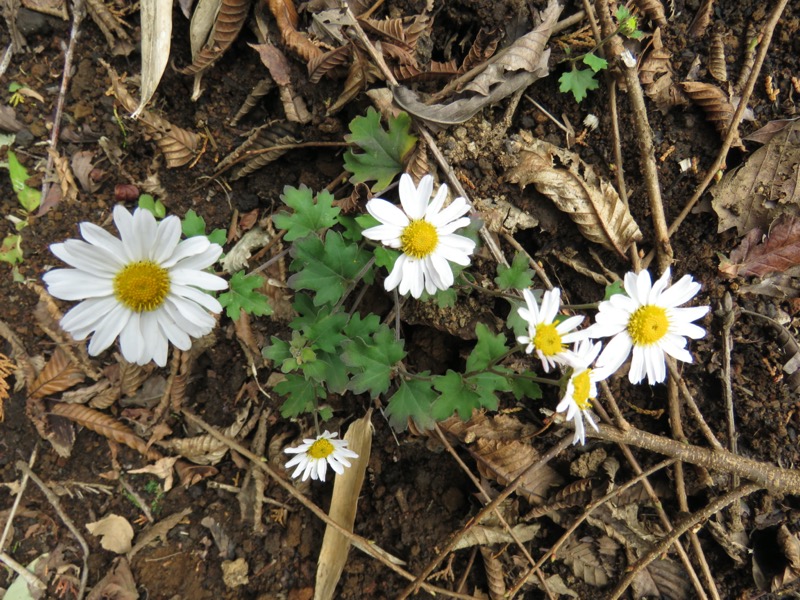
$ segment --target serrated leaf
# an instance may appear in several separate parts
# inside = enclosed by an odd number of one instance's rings
[[[39,206],[41,202],[41,193],[39,190],[29,187],[26,183],[30,176],[25,168],[18,160],[15,153],[10,148],[7,152],[8,158],[8,167],[11,183],[20,204],[25,211],[30,213],[36,210]]]
[[[520,376],[514,377],[513,376],[509,379],[510,389],[516,400],[522,400],[523,398],[532,399],[540,399],[542,396],[542,392],[540,386],[532,380]]]
[[[373,398],[388,391],[391,381],[393,367],[405,356],[402,340],[397,340],[392,330],[384,326],[368,340],[361,339],[349,340],[342,344],[342,361],[355,372],[348,387],[357,395],[368,391]]]
[[[388,419],[391,426],[398,431],[404,431],[407,427],[409,418],[413,419],[417,427],[423,430],[432,429],[435,423],[431,413],[431,407],[437,396],[436,392],[432,388],[432,382],[424,380],[409,380],[401,383],[396,393],[391,397],[385,410],[385,415]],[[419,374],[426,377],[427,372]]]
[[[317,355],[316,365],[317,364],[322,366],[320,382],[324,384],[326,388],[330,393],[337,394],[343,394],[348,388],[349,380],[349,372],[340,355],[333,353],[326,353],[322,352]]]
[[[354,313],[345,327],[344,332],[349,339],[356,339],[360,338],[365,339],[377,332],[381,325],[380,318],[378,315],[370,314],[363,319],[359,313]]]
[[[158,219],[163,219],[166,214],[166,208],[160,200],[156,200],[151,194],[140,194],[138,201],[138,207],[149,211]]]
[[[267,359],[272,361],[276,364],[280,364],[286,359],[291,357],[291,351],[289,343],[274,336],[271,336],[271,344],[262,348],[262,356]]]
[[[498,263],[498,275],[494,280],[501,290],[515,289],[520,290],[525,289],[531,286],[533,281],[533,271],[530,269],[527,257],[521,253],[517,253],[512,261],[512,265],[508,267]]]
[[[445,375],[434,377],[433,386],[440,394],[433,403],[431,410],[433,418],[437,420],[443,420],[449,418],[456,411],[462,420],[468,420],[471,416],[473,410],[481,407],[480,395],[471,389],[460,374],[449,369]]]
[[[331,314],[331,308],[324,305],[320,307],[314,306],[310,298],[304,294],[300,294],[293,305],[299,316],[290,323],[291,328],[302,332],[310,345],[314,346],[324,352],[337,352],[339,344],[347,338],[342,333],[347,322],[347,315],[340,313]]]
[[[402,171],[404,159],[416,144],[417,138],[410,134],[411,119],[405,112],[388,119],[388,132],[381,125],[379,113],[370,107],[365,117],[356,117],[350,124],[351,135],[345,136],[346,141],[357,145],[364,153],[355,154],[352,150],[347,150],[344,156],[345,168],[353,174],[350,179],[351,183],[375,181],[371,189],[377,191],[384,189],[391,183],[392,179]]]
[[[269,303],[267,297],[255,290],[263,285],[263,279],[257,275],[246,275],[244,269],[234,274],[229,283],[229,291],[222,294],[218,297],[220,304],[225,307],[227,316],[235,321],[239,319],[240,311],[243,310],[248,314],[256,316],[267,316],[273,313]]]
[[[23,262],[23,253],[21,247],[21,236],[16,234],[10,234],[5,237],[0,245],[0,262],[6,262],[12,265],[15,265]]]
[[[369,260],[369,253],[361,249],[355,244],[346,242],[340,233],[328,230],[324,242],[315,236],[309,236],[296,242],[293,246],[294,260],[290,268],[296,273],[289,278],[288,285],[297,290],[310,290],[314,292],[313,303],[317,306],[324,304],[335,304],[342,296],[346,288],[354,279]]]
[[[181,221],[181,226],[183,235],[188,238],[191,237],[201,236],[205,235],[206,224],[204,219],[196,213],[193,209],[189,209]]]
[[[593,90],[599,88],[599,83],[594,76],[594,72],[590,69],[579,69],[573,64],[571,71],[563,73],[559,79],[560,86],[559,89],[562,93],[571,92],[577,102],[581,102],[586,96],[588,90]]]
[[[285,204],[294,210],[292,214],[283,212],[274,215],[273,222],[277,228],[286,230],[285,241],[293,241],[307,236],[311,234],[331,227],[336,223],[340,208],[332,206],[334,198],[330,193],[324,190],[314,198],[311,190],[305,186],[298,188],[286,186],[283,191],[281,198]]]
[[[452,288],[448,288],[447,290],[438,290],[434,297],[436,301],[437,305],[440,309],[449,308],[455,306],[457,298],[457,294],[456,290]]]
[[[613,295],[620,294],[625,294],[625,292],[622,280],[618,280],[606,286],[604,293],[604,300],[609,300]]]
[[[467,360],[466,368],[466,372],[482,371],[488,368],[489,365],[504,355],[509,350],[506,345],[506,339],[505,335],[501,333],[496,335],[492,334],[488,327],[482,323],[478,323],[476,327],[477,343]]]
[[[381,246],[374,249],[375,263],[377,267],[384,268],[388,271],[391,272],[398,257],[399,257],[402,252]]]
[[[290,373],[286,375],[286,379],[277,384],[274,388],[275,392],[287,397],[281,408],[281,415],[285,418],[295,417],[307,412],[312,412],[316,405],[318,398],[325,398],[325,393],[324,388],[316,382],[310,381],[297,374]]]
[[[761,230],[757,228],[749,232],[743,239],[739,246],[731,252],[730,260],[724,260],[718,269],[727,277],[744,276],[752,276],[763,277],[771,273],[782,273],[800,264],[800,219],[784,212],[772,223],[768,236],[764,238]]]
[[[587,53],[583,58],[582,62],[591,68],[593,72],[597,73],[602,70],[607,69],[609,63],[604,59],[592,53]]]

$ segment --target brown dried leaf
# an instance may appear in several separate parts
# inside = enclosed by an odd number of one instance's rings
[[[152,363],[145,365],[140,365],[126,361],[121,354],[115,353],[114,356],[117,361],[119,366],[118,375],[117,374],[121,394],[126,397],[133,397],[142,385],[148,378],[154,370]]]
[[[468,532],[460,537],[453,549],[457,550],[474,546],[491,546],[497,544],[514,544],[514,539],[507,529],[500,527],[491,527],[480,525],[475,525]],[[541,524],[535,523],[533,524],[520,524],[510,528],[514,535],[523,543],[530,541],[538,534],[541,528]]]
[[[490,59],[495,53],[501,37],[498,28],[489,29],[481,28],[478,33],[461,65],[458,69],[459,75],[467,72]]]
[[[439,423],[442,430],[464,444],[472,444],[478,439],[507,441],[532,438],[536,431],[536,427],[523,423],[513,415],[498,414],[488,418],[485,413],[476,411],[470,419],[466,422],[457,417],[452,417]]]
[[[782,119],[770,121],[765,125],[756,131],[743,138],[746,141],[753,141],[762,144],[766,144],[777,134],[787,127],[791,126],[793,122],[798,120],[798,118],[793,119]]]
[[[480,550],[483,559],[490,600],[498,600],[506,597],[507,589],[505,582],[505,570],[504,565],[492,549],[481,545]]]
[[[722,34],[718,32],[712,36],[711,44],[709,50],[708,68],[709,72],[713,78],[720,82],[728,82],[727,65],[725,55],[725,48]]]
[[[544,505],[535,508],[523,517],[526,521],[531,519],[536,518],[549,512],[577,506],[586,506],[592,498],[593,483],[592,479],[589,478],[576,481],[569,484],[560,490],[550,499]]]
[[[94,159],[94,152],[90,150],[78,151],[72,156],[71,163],[72,170],[81,187],[85,192],[92,193],[96,192],[100,186],[92,177],[92,173],[94,170],[93,157]]]
[[[111,382],[106,379],[89,386],[84,387],[76,390],[64,392],[61,397],[61,401],[70,404],[86,404],[99,395],[107,393],[112,387]],[[96,405],[92,407],[98,408]]]
[[[192,64],[179,71],[185,74],[195,75],[206,71],[219,59],[235,40],[244,24],[250,8],[251,0],[222,0],[221,4],[211,31],[205,44],[192,58]]]
[[[687,81],[680,84],[682,88],[694,104],[700,106],[706,115],[706,119],[711,122],[723,138],[727,135],[728,130],[732,125],[738,129],[738,123],[734,124],[731,123],[735,110],[734,106],[729,102],[728,97],[720,88],[713,84],[691,81]],[[732,143],[732,147],[744,148],[737,132]]]
[[[113,562],[110,570],[92,589],[86,600],[138,600],[140,597],[127,560],[125,557],[118,557]]]
[[[137,469],[128,471],[128,473],[135,474],[152,474],[164,480],[164,493],[170,491],[173,486],[173,469],[175,464],[180,458],[172,455],[172,457],[165,457],[158,460],[153,464]]]
[[[406,65],[400,65],[392,67],[392,71],[399,81],[408,82],[430,81],[442,78],[449,78],[457,74],[457,69],[455,59],[444,63],[432,60],[425,71],[417,67]]]
[[[42,398],[71,388],[84,381],[84,374],[80,368],[74,364],[61,347],[58,347],[34,382],[29,391],[32,398]]]
[[[5,104],[0,104],[0,130],[15,133],[21,131],[26,126],[16,118],[16,112],[14,108]]]
[[[316,46],[303,34],[297,31],[298,17],[292,0],[268,0],[268,6],[274,17],[281,34],[282,40],[289,50],[293,52],[307,63],[318,56],[323,52]]]
[[[793,122],[772,137],[767,144],[754,152],[743,165],[726,174],[711,191],[713,208],[719,219],[718,231],[724,231],[735,226],[740,237],[757,227],[764,229],[781,213],[797,214],[800,209],[800,187],[797,183],[797,176],[800,163],[800,119]]]
[[[171,449],[192,462],[201,465],[210,465],[217,464],[224,457],[229,447],[209,434],[203,434],[195,437],[168,440],[156,442],[159,446]],[[243,429],[250,411],[249,404],[238,412],[233,423],[220,432],[227,437],[235,438]]]
[[[279,94],[284,110],[286,118],[289,122],[298,123],[304,125],[310,122],[312,117],[302,97],[295,94],[292,86],[288,85],[279,87]]]
[[[539,459],[539,453],[530,445],[516,440],[506,441],[478,439],[475,444],[469,447],[470,452],[476,458],[479,473],[483,476],[496,480],[500,485],[506,485],[512,481],[533,463]],[[525,477],[517,492],[525,497],[532,504],[541,504],[547,496],[549,488],[560,483],[561,478],[556,471],[546,466]]]
[[[166,542],[168,533],[176,526],[187,516],[192,513],[192,508],[187,508],[182,511],[169,516],[154,524],[142,531],[136,539],[136,543],[127,555],[127,559],[131,560],[138,552],[151,543],[160,539]]]
[[[203,480],[215,476],[219,471],[215,467],[199,465],[195,465],[179,460],[175,464],[175,469],[179,477],[181,485],[187,488],[198,483]]]
[[[131,547],[131,542],[134,536],[134,531],[129,521],[123,517],[115,514],[110,514],[99,520],[85,525],[87,529],[92,535],[100,536],[100,546],[107,550],[119,554],[124,554],[130,551]]]
[[[593,541],[578,541],[575,537],[571,537],[564,545],[559,553],[564,562],[571,568],[576,577],[583,579],[588,584],[597,587],[607,586],[611,574],[601,559]]]
[[[639,598],[650,597],[672,600],[682,600],[691,597],[692,588],[690,580],[682,566],[669,559],[656,559],[637,573],[631,585],[635,597]]]
[[[231,126],[236,126],[242,118],[243,118],[258,104],[259,100],[268,94],[274,88],[274,82],[268,74],[258,82],[245,99],[237,113],[231,121]]]
[[[335,69],[342,67],[349,62],[352,46],[350,44],[338,47],[314,58],[308,64],[309,83],[315,84],[319,82],[323,76],[328,74]]]
[[[275,161],[287,153],[290,149],[281,147],[299,143],[300,139],[296,137],[298,129],[296,125],[287,121],[271,121],[255,130],[245,141],[221,162],[218,171],[223,168],[223,163],[232,164],[247,153],[254,155],[244,165],[235,171],[231,177],[233,182]]]
[[[713,6],[715,0],[704,0],[698,9],[692,22],[689,27],[688,35],[692,37],[701,37],[705,32],[710,22]]]
[[[520,161],[517,167],[511,170],[506,179],[524,186],[533,183],[538,191],[552,200],[560,211],[567,213],[587,239],[616,251],[622,258],[633,243],[642,239],[641,231],[611,183],[595,174],[594,169],[582,161],[578,155],[538,139],[534,139],[520,151]]]
[[[739,247],[732,251],[730,260],[723,260],[719,268],[720,272],[726,277],[747,276],[753,276],[762,277],[771,273],[782,273],[793,267],[800,265],[800,218],[783,213],[772,224],[768,235],[762,240],[762,231],[757,228],[748,233],[743,239]]]
[[[123,27],[124,22],[111,12],[102,0],[86,0],[86,6],[89,15],[102,32],[113,55],[122,56],[127,56],[134,50],[135,46],[126,30]]]
[[[380,73],[376,66],[369,60],[365,57],[361,51],[354,50],[353,55],[353,61],[350,66],[347,77],[344,83],[343,90],[336,102],[331,105],[326,112],[327,116],[333,115],[340,110],[346,105],[371,83],[380,78]]]
[[[639,9],[642,13],[658,25],[658,26],[663,27],[667,25],[666,15],[661,0],[633,0],[633,5]]]
[[[59,183],[62,199],[71,202],[77,200],[78,194],[78,189],[72,172],[69,165],[69,159],[61,156],[50,146],[47,153],[52,157],[55,171]],[[38,213],[40,217],[42,213],[41,209]]]
[[[288,60],[278,48],[269,42],[259,44],[247,44],[257,51],[262,63],[268,70],[272,78],[278,86],[284,86],[291,85],[291,80],[290,73],[291,69]]]
[[[140,438],[128,428],[113,417],[87,407],[79,405],[60,403],[55,403],[49,411],[53,414],[64,417],[105,437],[116,442],[126,445],[152,460],[157,460],[162,457],[158,452],[152,449],[148,450],[145,441]]]
[[[639,512],[640,504],[627,504],[620,507],[607,503],[595,509],[587,518],[587,522],[601,530],[627,548],[636,550],[642,553],[649,551],[658,540],[656,536],[648,530],[639,518]]]
[[[17,365],[4,354],[0,353],[0,423],[2,423],[4,419],[4,403],[9,397],[9,385],[6,379],[17,369]]]
[[[381,45],[381,49],[384,55],[388,58],[393,59],[401,65],[413,67],[419,66],[413,53],[402,46],[389,42],[383,42]]]

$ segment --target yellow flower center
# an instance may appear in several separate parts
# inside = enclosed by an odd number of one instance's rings
[[[534,346],[545,356],[553,356],[561,353],[564,349],[564,345],[560,334],[557,330],[555,324],[539,324],[536,329],[535,335],[533,339]]]
[[[637,309],[630,317],[627,327],[628,332],[635,346],[646,346],[657,342],[666,334],[669,327],[669,322],[665,309],[659,306],[651,305],[644,305]]]
[[[312,444],[307,453],[311,458],[318,459],[326,458],[334,452],[334,446],[328,439],[322,438],[317,440]]]
[[[592,407],[590,395],[591,384],[590,377],[591,369],[586,369],[574,377],[573,378],[573,386],[574,386],[573,399],[581,411],[589,409]]]
[[[402,252],[416,259],[421,259],[431,254],[437,246],[438,242],[438,234],[435,227],[426,221],[421,220],[412,220],[404,229],[400,238]]]
[[[150,261],[139,261],[127,265],[116,275],[113,282],[114,294],[118,301],[135,312],[146,312],[154,310],[161,306],[169,292],[170,284],[169,274],[167,270]]]

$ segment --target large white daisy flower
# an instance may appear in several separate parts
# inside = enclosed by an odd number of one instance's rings
[[[386,290],[390,291],[398,287],[400,294],[410,293],[415,298],[419,298],[424,288],[430,294],[447,289],[454,284],[454,276],[448,261],[465,266],[470,263],[469,255],[474,251],[475,242],[454,232],[470,223],[469,217],[464,216],[470,209],[465,199],[459,196],[444,209],[443,205],[447,197],[447,186],[442,184],[431,202],[433,187],[433,176],[425,175],[417,188],[408,174],[402,174],[399,184],[399,192],[402,209],[383,199],[374,198],[366,204],[367,211],[382,224],[362,231],[364,237],[381,242],[388,247],[401,249],[403,253],[398,258],[384,285]]]
[[[528,322],[528,336],[518,336],[517,341],[526,345],[526,353],[530,353],[536,350],[536,355],[541,359],[544,371],[548,372],[558,364],[568,364],[572,357],[572,351],[567,348],[567,344],[585,337],[584,332],[573,331],[583,322],[584,316],[574,316],[557,323],[555,321],[560,309],[560,288],[555,288],[543,293],[541,308],[537,303],[533,293],[528,289],[522,291],[527,307],[518,308],[518,315]]]
[[[706,315],[710,306],[678,308],[694,297],[702,286],[687,274],[671,287],[667,287],[671,271],[668,267],[661,278],[652,284],[648,270],[638,273],[628,272],[624,279],[624,288],[627,294],[615,294],[610,299],[599,304],[596,322],[590,329],[590,337],[595,338],[613,336],[597,360],[597,366],[613,372],[620,368],[632,351],[632,360],[629,372],[629,381],[635,384],[641,382],[646,374],[650,384],[663,382],[666,377],[665,353],[685,362],[693,362],[692,356],[686,348],[687,342],[686,337],[697,339],[705,335],[705,330],[692,322]]]
[[[572,444],[580,443],[585,445],[585,431],[584,418],[596,430],[598,430],[597,424],[589,411],[597,395],[597,382],[601,381],[609,376],[611,371],[590,368],[602,348],[602,343],[593,343],[589,340],[583,340],[575,344],[573,355],[571,359],[572,372],[568,381],[565,393],[561,401],[556,408],[557,412],[566,412],[566,421],[574,420],[575,432]]]
[[[291,477],[296,478],[302,473],[302,482],[310,476],[312,480],[325,481],[327,466],[331,467],[337,474],[342,474],[345,467],[350,467],[351,463],[346,459],[351,458],[358,458],[358,454],[347,448],[348,441],[335,439],[338,433],[331,433],[327,430],[316,438],[304,439],[300,446],[285,449],[284,453],[297,454],[285,464],[286,469],[297,466]]]
[[[85,241],[72,239],[49,246],[55,255],[73,268],[51,270],[43,276],[51,295],[64,300],[84,300],[62,317],[61,327],[79,341],[94,333],[88,347],[90,355],[97,355],[109,347],[119,335],[123,357],[128,361],[143,365],[153,360],[160,366],[166,366],[169,341],[182,350],[189,350],[193,339],[209,334],[216,322],[209,312],[218,313],[223,309],[217,300],[201,290],[221,290],[227,288],[226,280],[204,271],[219,259],[222,248],[201,235],[180,241],[182,224],[177,216],[169,216],[160,222],[147,210],[138,209],[131,215],[123,206],[116,206],[112,214],[121,239],[116,238],[99,226],[86,222],[80,224],[81,234]]]

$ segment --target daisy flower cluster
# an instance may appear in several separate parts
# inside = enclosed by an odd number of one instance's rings
[[[341,475],[346,467],[352,466],[349,460],[358,458],[358,454],[348,448],[348,441],[336,439],[338,433],[331,433],[327,430],[315,438],[307,438],[298,446],[285,449],[284,453],[296,455],[285,464],[286,469],[296,467],[291,477],[296,478],[302,474],[302,482],[309,478],[325,482],[326,473],[328,465],[336,473]]]
[[[560,290],[556,288],[543,294],[540,306],[529,289],[522,292],[527,306],[518,308],[519,315],[527,321],[528,333],[517,338],[528,354],[536,352],[546,373],[558,365],[568,370],[569,376],[564,394],[556,412],[566,413],[566,419],[574,421],[575,427],[574,443],[585,443],[585,419],[596,430],[597,426],[589,411],[597,394],[597,383],[617,372],[632,355],[628,378],[633,385],[647,379],[650,385],[666,380],[666,354],[684,362],[692,363],[692,355],[687,349],[687,338],[698,339],[705,335],[705,330],[693,322],[708,314],[709,306],[681,307],[699,292],[700,284],[687,274],[670,287],[670,270],[668,270],[653,284],[649,272],[627,273],[624,279],[625,294],[614,294],[610,299],[600,302],[594,324],[582,330],[577,329],[583,320],[581,315],[558,321],[557,316],[560,310]],[[611,338],[605,347],[592,339]]]

